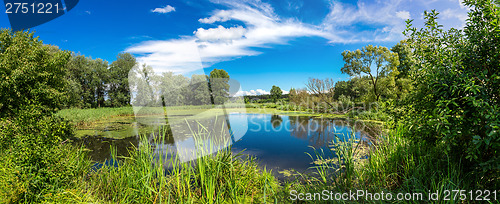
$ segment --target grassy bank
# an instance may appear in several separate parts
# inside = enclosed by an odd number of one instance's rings
[[[317,199],[297,201],[294,195],[303,194],[302,198],[307,199],[307,195],[321,195],[325,189],[334,192],[364,191],[372,193],[391,193],[395,200],[387,200],[383,203],[424,203],[429,201],[427,197],[429,192],[438,192],[439,199],[436,203],[454,203],[469,202],[460,200],[444,201],[445,191],[458,189],[469,190],[484,189],[495,190],[495,186],[483,185],[487,183],[474,175],[462,173],[461,164],[453,163],[438,149],[419,143],[414,143],[406,138],[408,128],[401,125],[376,139],[373,146],[364,146],[356,141],[335,141],[331,147],[333,151],[317,152],[310,159],[316,164],[311,175],[292,172],[294,180],[280,183],[272,176],[271,172],[261,169],[253,158],[234,155],[227,149],[202,157],[196,161],[182,163],[175,157],[166,157],[164,153],[148,142],[148,138],[143,134],[137,150],[131,150],[129,157],[116,158],[116,154],[101,168],[96,169],[91,163],[84,148],[75,148],[66,144],[55,146],[50,156],[52,163],[46,167],[54,178],[65,178],[45,181],[51,184],[41,190],[32,190],[38,181],[36,176],[20,177],[15,156],[1,155],[3,159],[0,163],[0,200],[11,202],[38,202],[73,203],[87,202],[100,203],[261,203],[265,202],[290,203],[319,203]],[[353,201],[331,199],[325,202],[335,203],[340,202],[355,203],[376,201],[361,197]],[[398,193],[422,194],[422,197],[414,197],[409,200],[397,200]],[[165,129],[161,129],[161,136],[153,143],[161,143],[165,135]]]
[[[166,108],[158,107],[151,108],[147,111],[142,110],[141,115],[135,115],[133,107],[128,107],[108,108],[108,107],[92,109],[81,109],[77,108],[65,109],[58,111],[56,115],[72,122],[77,128],[77,130],[96,130],[104,129],[104,126],[114,123],[127,124],[132,124],[135,117],[153,117],[156,115],[160,117],[167,117],[172,120],[179,119],[183,120],[186,116],[198,114],[197,119],[202,119],[203,115],[213,116],[213,115],[222,113],[220,108],[215,108],[211,106],[179,106]],[[345,119],[349,117],[344,114],[337,114],[315,113],[300,111],[294,111],[282,110],[275,107],[270,108],[266,106],[262,106],[247,104],[245,108],[237,106],[230,106],[226,107],[227,113],[241,113],[264,114],[269,114],[297,116],[320,117],[334,119]]]
[[[259,169],[256,161],[252,158],[232,154],[229,149],[224,149],[213,154],[201,157],[195,161],[181,163],[177,157],[165,157],[165,152],[150,144],[146,136],[142,134],[140,143],[137,150],[131,150],[129,157],[118,158],[113,154],[112,159],[100,168],[95,170],[87,158],[81,156],[86,154],[84,149],[77,149],[65,153],[69,154],[68,159],[62,159],[61,163],[66,164],[73,161],[84,161],[77,164],[88,171],[80,171],[72,178],[73,182],[55,185],[52,190],[40,192],[33,201],[39,201],[61,203],[79,203],[83,202],[112,203],[254,203],[273,202],[278,199],[277,194],[279,184],[269,171]],[[12,189],[6,193],[0,195],[0,200],[15,202],[23,200],[23,186],[11,185],[17,183],[13,181],[15,170],[7,161],[2,161],[0,172],[14,172],[9,174],[4,174],[5,180],[0,181],[1,187],[11,187]],[[163,133],[152,143],[161,144],[166,133],[163,128]],[[200,138],[200,135],[194,135],[195,138]],[[71,148],[67,145],[64,149]]]
[[[289,171],[292,179],[281,183],[266,170],[261,170],[254,159],[235,155],[226,150],[204,157],[196,162],[181,163],[174,159],[163,160],[164,155],[158,153],[144,138],[137,151],[132,151],[129,157],[123,158],[115,165],[109,165],[95,171],[77,176],[79,182],[68,186],[62,186],[60,192],[43,197],[56,202],[170,203],[174,202],[201,203],[239,203],[244,202],[257,203],[268,202],[289,203],[318,203],[317,199],[307,200],[307,196],[322,195],[325,189],[332,192],[363,192],[392,194],[392,200],[384,200],[383,203],[423,203],[430,202],[429,193],[436,193],[438,200],[433,200],[434,203],[465,203],[474,202],[474,198],[447,197],[446,193],[455,190],[464,190],[468,193],[479,189],[494,191],[498,189],[498,178],[483,178],[471,173],[464,173],[463,165],[454,161],[439,148],[410,140],[408,136],[410,129],[400,123],[393,129],[389,129],[377,137],[373,138],[374,145],[370,146],[361,145],[356,141],[332,141],[331,151],[319,152],[310,156],[315,165],[311,174]],[[317,115],[295,111],[285,111],[272,108],[249,108],[245,109],[229,108],[227,112],[238,112],[308,116],[315,117],[329,117],[326,115]],[[354,200],[332,199],[324,202],[335,203],[380,202],[369,197],[360,196]],[[490,199],[489,203],[498,203],[492,195],[488,197],[478,197]],[[190,109],[178,110],[179,116]],[[299,193],[305,200],[297,201]],[[164,166],[172,166],[176,168],[165,169]],[[404,196],[400,200],[397,195]],[[197,110],[210,111],[202,108]],[[4,172],[11,171],[4,168]],[[473,196],[479,196],[474,192]]]

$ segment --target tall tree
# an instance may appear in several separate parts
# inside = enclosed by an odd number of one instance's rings
[[[464,164],[465,169],[472,170],[479,174],[485,181],[498,184],[500,176],[500,114],[500,53],[500,8],[489,0],[465,0],[464,4],[471,8],[467,22],[463,31],[455,29],[444,31],[437,21],[438,12],[434,11],[424,13],[426,21],[423,29],[412,28],[411,21],[407,21],[408,27],[405,33],[409,39],[409,44],[414,53],[414,57],[417,62],[413,68],[415,73],[412,77],[416,84],[410,103],[409,120],[413,126],[413,138],[418,141],[424,141],[430,145],[435,145],[457,162]]]
[[[229,86],[229,75],[225,70],[219,69],[215,69],[210,72],[209,81],[209,83],[211,95],[211,99],[213,104],[222,104],[226,101],[228,100],[230,84]]]
[[[334,84],[333,80],[328,78],[324,80],[320,79],[313,78],[309,78],[307,83],[306,84],[307,89],[312,93],[319,97],[321,101],[325,102],[329,107],[334,107],[331,103],[333,98],[334,92]]]
[[[58,51],[48,46],[43,46],[43,44],[33,33],[25,32],[13,32],[7,29],[1,29],[0,35],[0,117],[10,116],[17,110],[29,104],[44,106],[48,112],[54,111],[62,106],[66,98],[65,88],[67,84],[65,67],[70,57],[70,53],[66,51]]]
[[[93,107],[103,107],[104,105],[105,99],[107,92],[107,87],[106,87],[109,79],[108,62],[101,59],[97,59],[95,60],[91,60],[90,67],[91,65],[91,70],[93,73],[93,78],[92,89],[94,90],[94,94],[95,98],[94,105]]]
[[[291,103],[295,103],[297,99],[296,100],[297,94],[297,93],[296,89],[292,88],[289,90],[289,102]],[[297,105],[296,103],[295,105]]]
[[[388,75],[392,73],[397,72],[396,68],[399,64],[398,56],[396,53],[392,53],[388,48],[381,46],[377,46],[369,45],[364,47],[360,50],[352,51],[345,51],[342,53],[343,59],[345,63],[341,69],[342,73],[348,74],[352,77],[357,76],[361,77],[362,73],[368,75],[371,81],[373,88],[373,93],[377,101],[379,100],[381,93],[379,90],[378,82],[381,77],[390,76]]]
[[[409,46],[407,40],[403,40],[390,49],[391,51],[398,54],[399,64],[397,67],[398,73],[395,77],[396,94],[398,99],[402,98],[408,94],[411,90],[413,81],[410,78],[411,73],[410,72],[412,67],[414,66],[415,62],[412,51]]]
[[[129,75],[129,80],[130,90],[135,93],[132,98],[132,104],[135,106],[145,106],[152,107],[161,105],[160,102],[160,96],[158,88],[159,87],[158,82],[159,81],[152,67],[145,64],[141,65],[135,65]]]
[[[107,85],[110,77],[108,67],[108,62],[101,59],[97,59],[93,60],[92,58],[81,55],[77,55],[73,54],[69,62],[66,66],[69,73],[68,78],[74,89],[81,89],[78,91],[80,94],[80,99],[81,103],[74,104],[77,106],[82,106],[87,108],[92,107],[100,107],[104,106],[105,99],[108,91]]]
[[[172,72],[166,72],[161,75],[160,81],[160,91],[162,99],[163,106],[170,106],[189,105],[185,100],[184,92],[189,84],[189,79],[181,75],[176,75]]]
[[[129,73],[132,68],[136,65],[136,59],[132,54],[128,53],[119,53],[116,60],[112,63],[109,69],[110,73],[109,88],[108,94],[111,105],[116,107],[121,106],[129,105],[131,96],[128,79]]]
[[[212,104],[211,101],[210,93],[208,83],[208,76],[204,75],[198,75],[194,74],[196,75],[192,75],[188,89],[187,93],[186,91],[187,96],[184,98],[186,98],[192,103],[189,105],[205,105]]]
[[[78,92],[78,99],[72,99],[74,100],[78,100],[81,102],[74,104],[78,107],[84,107],[86,108],[91,107],[93,100],[94,102],[94,97],[93,92],[91,88],[91,84],[93,79],[92,76],[93,74],[89,67],[89,59],[82,55],[77,55],[73,53],[71,58],[68,64],[67,63],[67,68],[69,72],[69,79],[75,82],[75,86],[80,89]]]
[[[271,90],[270,93],[271,96],[274,103],[276,103],[278,99],[280,99],[282,95],[283,92],[282,91],[278,86],[273,85]]]

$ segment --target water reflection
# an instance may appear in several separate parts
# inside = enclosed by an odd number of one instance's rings
[[[271,118],[271,123],[274,128],[278,128],[281,124],[283,120],[282,120],[281,116],[277,115],[272,115]]]
[[[311,165],[312,160],[306,153],[314,155],[314,152],[311,146],[317,149],[327,149],[330,142],[334,141],[337,137],[342,140],[352,139],[353,135],[357,139],[363,139],[366,134],[364,131],[357,131],[353,133],[351,127],[355,125],[344,120],[336,120],[298,116],[268,115],[270,114],[241,114],[235,113],[228,116],[231,122],[231,127],[237,127],[241,125],[248,125],[248,131],[239,140],[231,141],[230,134],[224,133],[220,133],[225,137],[218,137],[216,133],[206,134],[201,134],[204,138],[197,143],[190,133],[186,132],[182,138],[178,137],[172,137],[168,131],[169,129],[164,127],[155,133],[149,134],[149,142],[153,144],[156,153],[160,153],[167,159],[180,154],[178,147],[187,146],[187,143],[207,146],[211,145],[224,146],[227,142],[232,143],[231,150],[236,153],[238,153],[244,150],[244,154],[255,156],[261,165],[273,170],[276,174],[279,170],[294,169],[300,171],[306,171]],[[100,137],[87,137],[81,140],[92,151],[90,156],[96,161],[102,162],[110,157],[110,153],[109,144],[115,145],[118,155],[128,156],[127,148],[136,147],[140,145],[138,137],[131,137],[121,140],[112,140]],[[203,127],[196,125],[195,121],[188,121],[184,124],[190,126],[190,130],[202,132]],[[225,120],[217,120],[203,122],[220,128],[224,125]],[[162,144],[155,143],[158,134],[168,135]],[[175,123],[170,126],[184,125],[179,123]],[[216,130],[219,128],[212,128]]]

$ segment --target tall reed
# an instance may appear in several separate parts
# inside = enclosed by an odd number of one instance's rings
[[[117,158],[114,152],[110,163],[117,165],[107,165],[92,173],[87,183],[92,192],[99,200],[123,203],[244,203],[252,202],[257,203],[276,199],[276,193],[279,187],[277,182],[270,172],[258,168],[257,164],[253,158],[238,154],[233,155],[228,147],[211,154],[206,155],[200,152],[203,156],[193,161],[181,162],[177,155],[168,158],[165,153],[170,150],[160,148],[160,144],[164,144],[167,131],[160,131],[161,134],[150,143],[146,135],[141,135],[141,141],[136,150],[131,150],[129,157]],[[202,132],[203,127],[199,126],[197,131],[193,131],[193,137],[199,142],[212,133]],[[213,146],[207,146],[201,151],[210,151],[219,147]],[[208,143],[214,145],[217,143]]]

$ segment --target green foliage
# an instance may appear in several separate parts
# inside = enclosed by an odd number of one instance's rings
[[[108,70],[108,62],[101,59],[94,59],[80,55],[73,55],[66,66],[68,73],[68,80],[70,85],[68,91],[70,97],[67,106],[72,107],[81,107],[88,108],[103,107],[105,104],[105,95],[107,95],[107,90],[108,82],[110,79],[110,74]]]
[[[397,54],[398,55],[399,65],[397,65],[397,69],[398,73],[396,76],[398,79],[401,78],[405,78],[409,77],[411,68],[415,65],[415,60],[413,56],[413,52],[408,44],[407,40],[402,40],[394,46],[391,49],[392,52]]]
[[[320,193],[324,190],[330,190],[336,192],[344,192],[360,190],[371,192],[382,192],[394,195],[401,193],[423,193],[425,203],[427,193],[437,191],[442,199],[444,190],[465,189],[477,189],[476,185],[468,176],[463,174],[460,166],[448,160],[448,155],[442,153],[439,148],[419,143],[412,143],[405,135],[409,133],[408,128],[401,124],[374,140],[375,145],[369,146],[362,141],[351,139],[347,141],[336,140],[332,145],[331,151],[315,151],[316,155],[311,155],[315,165],[312,174],[304,174],[297,172],[295,176],[295,181],[285,184],[284,191],[291,189],[301,193]],[[387,201],[387,203],[397,203],[402,201]],[[366,200],[359,200],[356,202],[363,202]],[[290,196],[286,193],[285,199]]]
[[[65,186],[77,176],[82,174],[88,166],[81,157],[82,155],[73,158],[67,157],[73,154],[77,154],[73,148],[65,148],[61,143],[65,142],[68,137],[72,135],[73,127],[70,123],[59,118],[45,114],[39,106],[25,106],[23,109],[18,111],[15,118],[8,119],[4,118],[1,122],[0,137],[0,151],[5,164],[4,171],[11,170],[10,175],[6,176],[9,180],[3,183],[1,188],[12,188],[7,192],[13,198],[7,198],[13,202],[37,202],[41,200],[43,195],[56,191],[60,188]]]
[[[338,101],[340,97],[342,95],[349,97],[354,101],[369,101],[370,97],[374,98],[369,94],[373,95],[371,91],[372,88],[370,84],[370,80],[368,77],[364,76],[365,77],[354,77],[347,81],[340,81],[336,82],[334,89],[334,94],[333,98]],[[379,86],[384,90],[389,88],[391,87],[387,87]]]
[[[177,157],[166,158],[162,151],[157,151],[145,135],[141,135],[141,144],[136,151],[130,151],[130,157],[124,158],[114,166],[106,166],[90,174],[88,181],[88,191],[98,199],[105,202],[132,203],[263,203],[266,199],[271,200],[276,196],[274,192],[278,191],[278,183],[268,171],[259,169],[255,160],[248,158],[243,159],[238,155],[233,155],[229,149],[224,149],[214,154],[210,154],[193,161],[181,163]],[[166,135],[162,134],[153,143],[163,143]],[[193,137],[201,137],[196,133]],[[112,157],[116,159],[116,155]]]
[[[63,118],[69,121],[78,126],[87,125],[99,120],[104,120],[112,117],[119,116],[133,116],[134,114],[133,108],[130,105],[125,107],[107,108],[85,109],[75,108],[65,109],[61,110],[56,113],[56,116]]]
[[[222,104],[226,101],[228,100],[230,84],[229,86],[229,75],[225,70],[219,69],[215,69],[210,72],[209,81],[210,91],[212,94],[212,103],[217,105]]]
[[[184,104],[185,102],[186,93],[185,92],[187,88],[189,83],[189,79],[181,75],[174,75],[173,72],[164,72],[160,78],[160,90],[162,97],[162,101],[164,106],[179,106]]]
[[[500,109],[500,49],[500,18],[499,7],[487,0],[481,0],[473,1],[469,0],[464,3],[472,7],[467,24],[463,32],[455,29],[444,31],[436,21],[438,13],[435,11],[425,12],[426,27],[418,30],[411,25],[411,21],[408,21],[408,27],[405,33],[409,38],[407,43],[414,52],[416,63],[412,71],[413,79],[416,83],[415,90],[411,97],[410,104],[413,109],[408,116],[410,122],[413,126],[412,132],[415,140],[422,140],[441,148],[456,161],[468,162],[465,166],[484,176],[485,183],[497,183],[500,171],[500,119],[499,115]]]
[[[415,67],[415,59],[413,56],[413,52],[408,44],[407,40],[403,40],[390,49],[391,51],[398,54],[399,64],[397,67],[398,74],[395,77],[394,85],[396,89],[391,89],[393,90],[392,94],[397,96],[395,98],[399,100],[405,98],[413,88],[412,83],[414,82],[410,78],[411,70],[414,65]]]
[[[282,90],[277,86],[274,86],[273,84],[271,91],[270,89],[270,94],[274,103],[276,103],[277,100],[281,98],[282,94]]]
[[[382,94],[380,91],[381,87],[385,87],[378,84],[379,78],[391,76],[398,73],[397,72],[396,68],[399,64],[398,55],[392,52],[388,49],[389,48],[369,45],[364,47],[360,50],[352,51],[345,51],[342,53],[343,59],[345,62],[344,66],[341,69],[342,73],[350,74],[348,75],[352,76],[356,76],[361,77],[361,74],[365,74],[368,75],[371,81],[373,93],[377,102]],[[375,70],[375,76],[371,73]]]
[[[63,103],[66,99],[65,93],[67,82],[65,79],[66,74],[64,67],[71,55],[65,51],[60,51],[50,46],[44,46],[42,42],[32,33],[26,32],[14,32],[3,28],[0,33],[0,117],[12,116],[15,111],[25,106],[32,104],[38,104],[45,107],[43,109],[49,112],[61,108]]]
[[[109,89],[108,94],[111,106],[116,107],[130,105],[130,91],[128,79],[129,73],[132,68],[136,65],[136,59],[132,54],[128,53],[121,53],[117,56],[117,60],[112,63],[109,68]]]
[[[133,89],[136,93],[132,99],[132,105],[137,106],[149,106],[151,107],[160,106],[161,104],[159,100],[160,99],[155,96],[159,95],[159,88],[156,84],[159,78],[155,73],[152,67],[145,64],[141,65],[134,66],[129,75],[129,83],[131,87],[135,87]]]
[[[385,113],[385,112],[373,110],[369,110],[367,111],[350,111],[347,115],[347,117],[354,119],[365,120],[387,121],[391,118]]]
[[[161,75],[157,75],[151,67],[144,64],[141,69],[138,65],[132,69],[129,76],[129,84],[132,89],[136,90],[136,95],[132,98],[133,106],[172,106],[193,105],[197,106],[201,105],[222,104],[228,100],[229,92],[229,76],[226,71],[219,69],[214,69],[210,76],[204,75],[193,74],[190,79],[180,74],[176,75],[172,72],[166,72]]]
[[[208,76],[204,75],[192,75],[192,77],[188,89],[191,94],[187,95],[190,100],[187,100],[192,103],[188,105],[206,105],[211,104],[211,100],[208,83]]]

